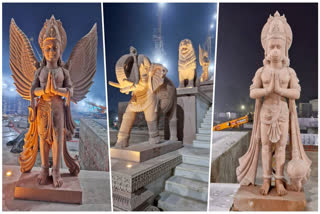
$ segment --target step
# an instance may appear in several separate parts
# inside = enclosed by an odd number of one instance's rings
[[[210,141],[211,139],[211,133],[209,134],[201,134],[197,133],[196,136],[196,140],[203,140]]]
[[[201,148],[210,149],[210,141],[195,140],[194,139],[192,146],[193,144],[193,147],[197,148]]]
[[[204,182],[208,182],[209,172],[209,167],[202,166],[190,164],[183,163],[177,166],[176,166],[175,170],[174,175],[195,180]]]
[[[195,164],[200,166],[209,167],[210,151],[209,149],[200,148],[190,147],[185,146],[183,149],[179,150],[179,152],[182,156],[182,162],[188,164]]]
[[[201,126],[198,130],[198,133],[203,134],[211,134],[211,129],[209,128],[201,128]]]
[[[166,191],[177,194],[178,195],[205,202],[207,201],[208,193],[208,183],[206,182],[202,182],[182,177],[178,176],[172,176],[166,181],[165,188]]]
[[[168,192],[165,191],[160,194],[160,199],[157,206],[161,209],[165,211],[207,211],[207,203],[187,198]]]
[[[211,123],[201,123],[200,126],[202,128],[207,128],[211,129]]]
[[[212,118],[204,118],[202,122],[205,123],[211,123],[212,122]]]

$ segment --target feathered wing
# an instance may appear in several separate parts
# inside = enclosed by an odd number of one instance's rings
[[[31,45],[26,35],[22,31],[15,23],[14,19],[11,20],[10,29],[10,67],[12,72],[12,76],[14,80],[14,84],[18,93],[22,96],[22,98],[27,100],[31,100],[30,91],[35,72],[39,66],[38,62],[36,58]]]
[[[68,61],[65,67],[69,70],[69,71],[73,86],[73,95],[70,100],[76,103],[87,97],[85,96],[88,92],[90,87],[93,83],[93,78],[96,71],[97,46],[97,28],[95,24],[87,35],[86,35],[80,40],[78,42],[73,49],[70,56]]]

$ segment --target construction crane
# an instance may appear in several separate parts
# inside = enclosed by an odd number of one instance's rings
[[[106,107],[101,105],[98,105],[92,102],[85,102],[90,105],[95,109],[97,109],[98,112],[104,114],[106,110]]]
[[[163,3],[159,3],[158,8],[158,23],[157,28],[154,29],[153,39],[154,43],[154,49],[155,47],[154,53],[155,61],[158,63],[160,63],[163,59],[165,55],[164,47],[164,43],[162,35],[162,15],[163,7],[164,7]]]
[[[219,124],[215,126],[214,125],[212,131],[219,131],[230,128],[237,128],[241,125],[252,121],[252,116],[250,113],[242,117],[229,121]]]

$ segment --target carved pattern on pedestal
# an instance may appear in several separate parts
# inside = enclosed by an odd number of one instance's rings
[[[172,169],[181,163],[182,163],[182,156],[180,155],[169,161],[159,165],[151,169],[146,169],[133,176],[125,175],[116,172],[112,172],[112,183],[113,191],[122,191],[129,192],[131,193],[148,184],[155,180],[164,173]]]

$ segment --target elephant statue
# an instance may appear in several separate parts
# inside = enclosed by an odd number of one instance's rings
[[[109,81],[109,85],[119,88],[121,93],[129,94],[131,92],[132,96],[124,113],[118,134],[117,139],[116,147],[124,148],[129,146],[129,139],[131,130],[134,123],[137,112],[144,112],[145,118],[147,123],[149,134],[149,143],[154,144],[160,143],[160,139],[158,125],[158,121],[159,113],[164,113],[169,120],[170,138],[171,141],[177,141],[177,123],[176,110],[177,104],[176,89],[171,80],[166,77],[168,71],[163,65],[150,62],[149,58],[141,54],[137,55],[137,51],[134,47],[130,47],[130,53],[122,56],[116,63],[116,76],[119,83],[116,83]]]

